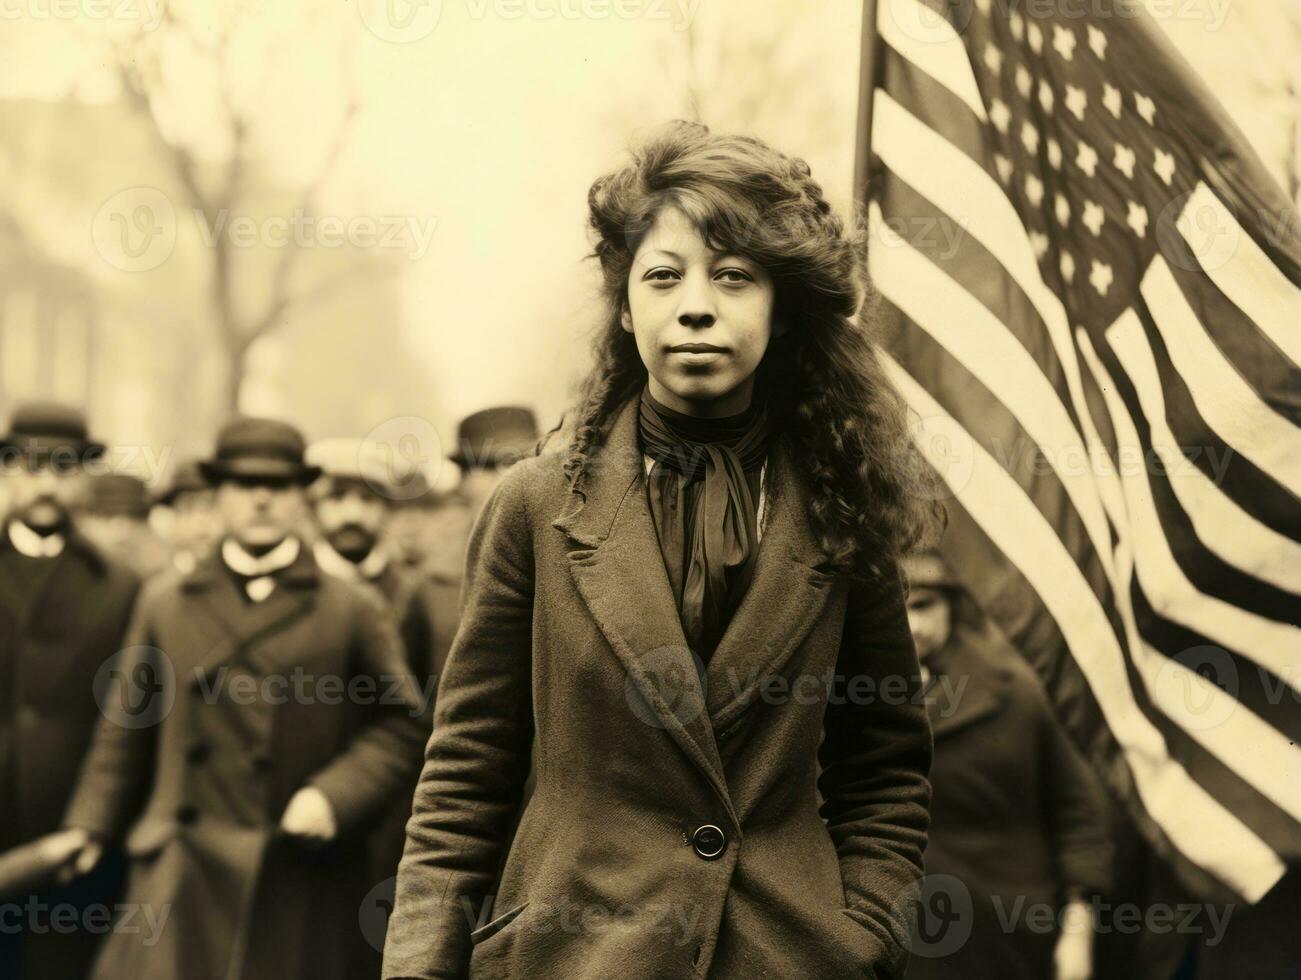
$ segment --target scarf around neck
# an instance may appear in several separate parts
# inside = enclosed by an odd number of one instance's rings
[[[646,387],[641,395],[639,425],[643,452],[654,461],[647,478],[649,504],[688,645],[703,660],[708,659],[751,581],[758,552],[756,507],[762,466],[767,454],[769,428],[766,407],[756,400],[743,414],[717,419],[699,418],[674,411],[656,401]]]

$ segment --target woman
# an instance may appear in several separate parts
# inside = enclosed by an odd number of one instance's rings
[[[932,816],[926,860],[928,891],[919,925],[908,972],[908,980],[1087,980],[1092,974],[1092,901],[1108,887],[1111,850],[1106,828],[1106,800],[1100,782],[1063,731],[1036,676],[981,615],[937,553],[910,554],[904,563],[909,587],[907,605],[913,637],[928,681],[927,704],[935,740]]]
[[[595,182],[588,200],[609,311],[566,447],[516,464],[487,503],[471,538],[463,617],[445,672],[399,874],[383,969],[387,978],[827,978],[897,976],[926,834],[930,741],[897,560],[928,516],[916,511],[902,414],[857,315],[864,293],[864,242],[846,233],[803,163],[750,138],[717,136],[700,126],[679,122],[641,148],[629,165]],[[532,763],[535,786],[505,847]],[[891,697],[863,693],[889,677]]]

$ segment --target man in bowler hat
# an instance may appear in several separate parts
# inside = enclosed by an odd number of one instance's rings
[[[99,668],[119,650],[139,581],[134,573],[105,555],[79,532],[72,515],[86,493],[85,465],[101,459],[106,447],[88,437],[85,419],[78,410],[54,403],[31,403],[17,407],[6,435],[0,435],[0,460],[9,507],[0,530],[0,851],[8,852],[57,831],[99,714],[95,690]],[[113,902],[120,878],[120,861],[110,857],[91,874],[67,885],[52,885],[20,897],[12,895],[0,939],[0,978],[74,980],[85,975],[101,932],[86,927],[93,910]],[[51,913],[66,916],[69,909],[77,912],[71,928],[53,928]]]
[[[215,455],[202,468],[215,489],[227,535],[190,575],[159,575],[145,587],[133,617],[121,677],[160,676],[151,690],[149,722],[107,716],[101,721],[65,823],[85,837],[82,866],[102,841],[123,841],[129,862],[125,901],[149,908],[168,907],[168,922],[150,945],[140,932],[114,931],[103,944],[93,975],[100,980],[147,976],[154,980],[352,979],[366,956],[358,919],[358,898],[367,888],[369,835],[375,821],[410,783],[426,733],[395,629],[374,590],[321,572],[311,551],[295,533],[305,504],[304,490],[320,473],[305,461],[303,437],[291,426],[274,420],[238,418],[221,430]]]

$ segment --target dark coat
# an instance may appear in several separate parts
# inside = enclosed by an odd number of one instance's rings
[[[1097,778],[1061,728],[1041,686],[1030,667],[991,632],[961,626],[935,658],[936,682],[929,688],[927,702],[935,740],[930,838],[925,857],[929,882],[946,893],[958,888],[970,898],[970,935],[957,949],[935,922],[918,924],[929,949],[913,951],[908,980],[944,980],[951,977],[997,980],[1036,980],[1049,977],[1057,932],[1044,929],[1072,888],[1090,899],[1108,887],[1111,851],[1106,829],[1106,800]],[[946,894],[944,905],[964,909],[967,898]],[[941,907],[941,900],[931,896],[925,904]]]
[[[9,537],[0,521],[0,850],[6,850],[58,829],[99,713],[94,689],[101,666],[119,651],[139,581],[131,571],[107,558],[86,539],[72,532],[61,555],[49,561],[41,582],[17,582],[16,576],[29,574],[17,566]],[[69,980],[85,973],[98,938],[94,933],[81,931],[70,935],[51,932],[25,934],[20,955],[12,941],[6,943],[7,959],[23,956],[26,980]],[[42,902],[112,903],[113,875],[107,865],[95,877],[70,889],[56,889],[43,895]]]
[[[514,465],[486,505],[472,536],[461,625],[446,666],[398,883],[385,953],[385,978],[600,980],[616,977],[736,980],[889,976],[900,963],[910,887],[919,879],[926,828],[931,737],[919,694],[918,670],[897,569],[866,585],[817,569],[822,558],[801,506],[807,490],[782,446],[773,455],[768,514],[754,580],[709,663],[704,692],[685,640],[648,510],[634,399],[623,407],[590,471],[585,500],[569,491],[555,453]],[[892,698],[827,698],[826,677],[833,669],[844,677],[898,678]],[[484,908],[529,768],[532,748],[537,782],[514,837],[491,911]],[[719,841],[699,828],[710,823],[723,830],[721,855],[706,860]],[[775,685],[800,678],[812,684],[783,697]]]
[[[115,931],[104,945],[94,974],[104,980],[142,976],[154,980],[262,980],[266,978],[352,978],[363,952],[357,905],[368,886],[368,838],[377,817],[412,775],[413,750],[425,737],[395,631],[374,591],[321,573],[307,549],[280,578],[280,585],[260,604],[247,604],[214,555],[188,576],[164,575],[147,584],[132,620],[129,643],[163,651],[175,676],[175,701],[156,726],[133,728],[102,722],[66,821],[113,840],[123,836],[130,863],[125,900],[170,910],[160,940],[147,947],[144,934]],[[330,799],[339,836],[315,850],[278,832],[278,822],[292,794],[309,783]]]

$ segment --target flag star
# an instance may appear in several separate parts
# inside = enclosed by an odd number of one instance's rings
[[[1059,260],[1059,268],[1063,279],[1069,283],[1073,278],[1075,271],[1075,261],[1070,252],[1063,250]]]
[[[1029,98],[1032,88],[1032,78],[1029,72],[1023,65],[1018,65],[1016,72],[1015,82],[1019,94],[1024,98]]]
[[[1148,213],[1146,208],[1133,201],[1129,201],[1127,223],[1136,233],[1140,238],[1145,237],[1148,220]]]
[[[1172,154],[1157,148],[1155,152],[1154,170],[1168,186],[1172,183],[1175,168],[1175,161]]]
[[[1074,32],[1060,25],[1053,25],[1053,47],[1061,56],[1065,60],[1070,62],[1073,58],[1073,53],[1077,42]]]
[[[989,113],[990,120],[1000,134],[1006,135],[1011,117],[1011,113],[1007,105],[1000,98],[994,98],[991,102]]]
[[[1041,80],[1038,89],[1038,95],[1041,106],[1046,113],[1051,112],[1054,102],[1054,95],[1050,84],[1045,80]]]
[[[1096,152],[1088,143],[1081,141],[1079,145],[1076,160],[1076,164],[1092,178],[1095,174],[1096,168],[1098,161],[1098,156]]]
[[[1103,208],[1094,201],[1085,201],[1082,221],[1094,236],[1099,236],[1105,217]]]
[[[1000,178],[1005,184],[1010,181],[1013,171],[1013,165],[1010,159],[1001,154],[995,154],[995,162]]]
[[[1104,93],[1103,102],[1105,107],[1112,113],[1115,118],[1119,118],[1121,113],[1123,103],[1120,90],[1111,85],[1107,82],[1104,86]]]
[[[1140,115],[1148,125],[1153,125],[1155,112],[1155,103],[1153,99],[1140,93],[1135,93],[1135,99],[1136,107]]]
[[[991,72],[996,73],[1000,73],[1003,57],[1002,53],[993,43],[987,43],[984,54],[984,62]]]
[[[1082,88],[1078,88],[1068,83],[1066,87],[1066,106],[1079,120],[1083,120],[1086,106],[1088,101],[1086,92]]]
[[[1099,60],[1104,60],[1107,43],[1107,39],[1105,33],[1095,26],[1089,25],[1087,29],[1088,33],[1088,42],[1091,49]]]
[[[1044,188],[1041,180],[1033,175],[1026,177],[1025,188],[1027,197],[1032,205],[1038,207],[1041,203],[1043,198]]]
[[[1038,25],[1032,22],[1027,27],[1027,37],[1030,48],[1036,54],[1040,54],[1042,50],[1043,38],[1042,32]]]
[[[1047,235],[1041,232],[1035,231],[1031,231],[1029,235],[1033,250],[1037,258],[1042,259],[1048,250],[1049,242]]]
[[[1022,15],[1018,12],[1013,12],[1010,17],[1010,28],[1014,39],[1018,42],[1022,40],[1024,33],[1024,21]]]
[[[1127,178],[1132,179],[1134,174],[1134,168],[1136,161],[1136,153],[1131,149],[1119,143],[1115,146],[1115,156],[1112,164],[1124,173]]]
[[[1059,223],[1064,226],[1068,225],[1071,212],[1069,201],[1064,195],[1057,195],[1055,199],[1055,214]]]
[[[1089,280],[1091,284],[1099,294],[1105,296],[1113,280],[1113,271],[1110,265],[1094,258],[1091,265]]]
[[[1046,141],[1048,160],[1053,169],[1060,170],[1062,162],[1062,150],[1060,144],[1056,139],[1049,137]]]
[[[1039,140],[1039,134],[1034,126],[1031,122],[1027,121],[1023,123],[1021,130],[1021,140],[1027,151],[1032,155],[1037,152]]]

